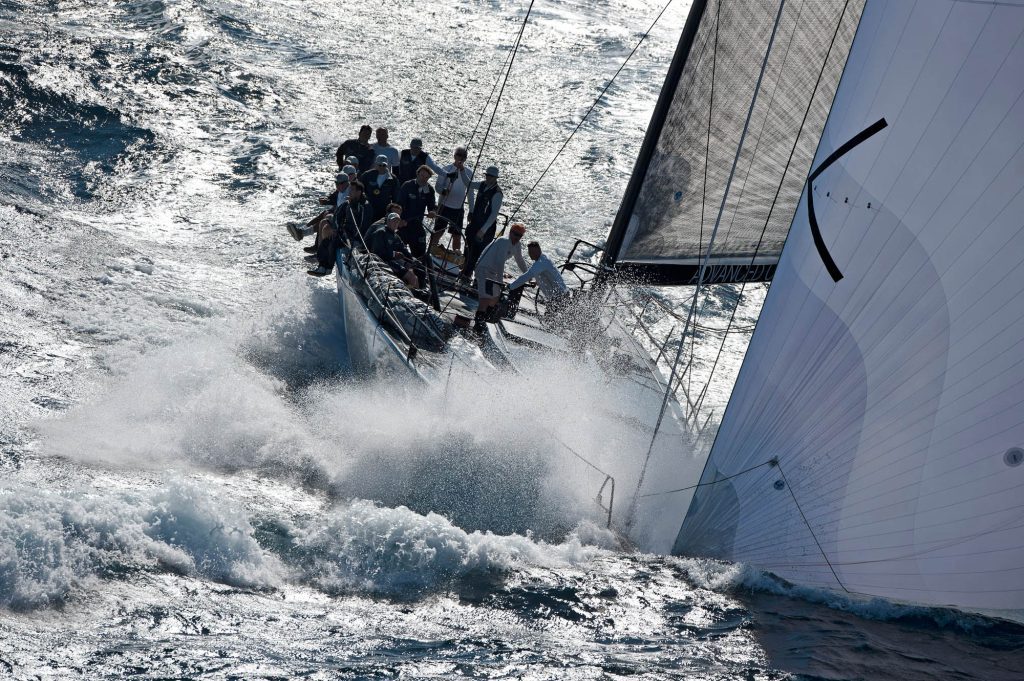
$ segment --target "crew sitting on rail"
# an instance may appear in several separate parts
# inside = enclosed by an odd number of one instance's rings
[[[386,227],[382,228],[378,227],[371,233],[369,246],[372,253],[376,255],[389,265],[396,276],[400,277],[410,289],[419,289],[419,280],[414,270],[407,263],[412,261],[412,256],[408,247],[398,234],[402,224],[401,216],[397,213],[392,212],[386,216]]]
[[[319,241],[316,253],[305,257],[307,261],[316,262],[317,266],[313,269],[307,270],[307,274],[318,277],[326,276],[333,271],[335,254],[341,242],[340,232],[337,228],[332,216],[328,215],[322,219],[318,227],[318,237]]]
[[[372,170],[363,173],[360,179],[364,185],[367,198],[373,210],[373,222],[382,218],[387,215],[387,205],[394,200],[398,187],[398,179],[391,173],[388,160],[385,155],[378,155],[376,161],[376,167]]]
[[[546,315],[559,313],[564,310],[569,301],[569,291],[560,272],[551,260],[542,253],[540,245],[537,241],[530,241],[527,247],[527,252],[533,263],[526,272],[509,284],[509,291],[513,291],[527,284],[531,279],[535,280],[544,298]]]
[[[433,188],[428,182],[434,171],[426,165],[420,165],[415,178],[404,183],[399,190],[396,202],[402,206],[401,214],[406,223],[402,228],[400,234],[405,242],[409,245],[414,256],[421,257],[426,251],[426,240],[423,222],[425,216],[434,219],[436,215],[436,201]]]
[[[350,179],[346,173],[338,173],[335,178],[335,191],[325,197],[320,197],[318,201],[320,205],[326,207],[320,213],[310,220],[301,228],[295,225],[289,224],[286,229],[297,242],[301,240],[306,236],[317,233],[319,241],[318,227],[322,220],[333,213],[337,207],[346,201],[349,189]],[[316,242],[313,247],[304,249],[311,253],[316,251]]]
[[[397,174],[401,184],[415,179],[421,167],[426,166],[434,172],[439,173],[443,171],[442,167],[437,164],[428,153],[422,149],[422,140],[418,138],[413,138],[408,149],[401,151]]]
[[[468,154],[464,147],[458,147],[454,152],[454,162],[446,166],[438,173],[435,188],[440,197],[440,204],[429,246],[433,248],[440,240],[445,228],[453,236],[452,241],[453,250],[461,252],[464,215],[463,205],[473,174],[473,169],[465,164]]]
[[[495,166],[491,166],[486,169],[484,182],[471,182],[468,201],[470,214],[466,228],[466,243],[465,260],[462,271],[462,276],[469,277],[474,270],[481,253],[495,237],[497,219],[503,200],[503,191],[498,185],[499,169]]]
[[[474,331],[482,335],[486,330],[485,323],[491,308],[498,303],[504,276],[505,263],[509,258],[514,258],[521,272],[527,272],[528,268],[523,257],[520,242],[526,231],[525,226],[520,223],[515,223],[510,227],[508,236],[495,239],[484,249],[479,258],[475,270],[479,301],[479,305],[475,318]]]
[[[345,245],[362,244],[371,221],[372,210],[363,195],[363,184],[357,180],[350,184],[347,202],[338,207],[334,215],[323,220],[320,227],[320,238],[315,257],[318,264],[316,268],[309,270],[307,274],[320,277],[330,274],[333,270],[336,259],[337,250]]]
[[[335,214],[335,221],[341,239],[348,242],[350,246],[362,245],[365,239],[366,234],[373,220],[372,209],[365,197],[365,188],[361,181],[357,180],[351,183],[347,203],[338,208]]]

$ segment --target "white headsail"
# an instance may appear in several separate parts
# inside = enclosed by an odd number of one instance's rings
[[[985,608],[1024,608],[1024,139],[1024,2],[868,0],[811,171],[833,160],[804,191],[769,294],[701,482],[707,484],[696,492],[674,550],[749,562],[797,581],[917,602]],[[815,238],[807,199],[812,198],[819,238]]]

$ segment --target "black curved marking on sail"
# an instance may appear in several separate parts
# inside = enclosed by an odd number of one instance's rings
[[[813,183],[816,178],[836,161],[851,150],[883,129],[888,126],[885,118],[881,118],[873,124],[856,135],[833,152],[822,164],[809,175],[807,184],[808,217],[814,244],[827,270],[835,282],[840,281],[844,276],[829,253],[820,231],[813,204]]]

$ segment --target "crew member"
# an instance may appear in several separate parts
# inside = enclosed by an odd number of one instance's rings
[[[455,251],[461,251],[464,214],[463,206],[473,173],[472,168],[466,165],[467,151],[463,146],[454,151],[454,162],[441,170],[435,183],[435,189],[441,197],[433,234],[430,239],[431,248],[439,242],[445,228],[453,237],[452,246]]]
[[[373,209],[373,222],[387,215],[387,205],[394,200],[398,187],[398,181],[390,171],[388,157],[382,154],[377,156],[375,169],[363,173],[360,179],[366,188],[367,197]]]
[[[372,222],[373,212],[365,196],[365,189],[362,181],[356,180],[350,184],[348,202],[339,207],[335,214],[335,218],[340,240],[347,241],[350,246],[362,246],[367,232]]]
[[[436,217],[436,201],[433,187],[429,184],[429,180],[433,175],[431,168],[426,165],[421,165],[418,170],[415,179],[403,183],[398,193],[397,201],[402,207],[402,216],[407,224],[401,229],[400,234],[410,248],[414,256],[419,257],[423,256],[426,251],[426,242],[423,224],[425,215],[432,219]]]
[[[347,200],[350,178],[345,173],[338,173],[335,178],[335,191],[325,197],[320,197],[318,201],[320,205],[326,207],[319,214],[306,223],[305,227],[299,227],[295,225],[287,225],[287,231],[295,240],[300,241],[305,236],[317,233],[320,222],[335,211],[337,207]],[[316,253],[316,243],[314,246],[305,248],[308,253]]]
[[[353,156],[358,159],[358,166],[362,172],[372,169],[374,154],[369,142],[372,131],[371,125],[362,125],[357,138],[347,140],[340,145],[336,153],[336,160],[339,170],[351,161],[347,158]]]
[[[479,305],[475,320],[474,331],[481,335],[486,332],[485,321],[490,311],[498,302],[504,275],[505,263],[510,258],[514,258],[521,272],[526,272],[528,268],[523,257],[520,242],[526,231],[525,226],[520,223],[515,223],[509,229],[509,235],[494,240],[484,249],[479,258],[475,270],[479,301]]]
[[[419,280],[414,270],[408,264],[412,259],[411,253],[405,243],[398,234],[403,219],[396,213],[389,213],[386,217],[386,228],[374,230],[369,250],[390,266],[395,275],[401,278],[410,289],[419,289]]]
[[[484,182],[472,182],[468,200],[470,216],[466,228],[466,241],[465,260],[462,271],[463,275],[468,277],[474,270],[477,261],[483,250],[495,238],[496,223],[503,200],[503,191],[497,183],[499,172],[497,167],[491,166],[486,169]]]
[[[383,127],[379,127],[376,131],[376,142],[371,145],[375,156],[385,156],[390,167],[395,168],[398,166],[400,158],[399,150],[388,143],[389,132],[387,128]]]
[[[527,284],[531,279],[535,280],[544,298],[546,315],[557,314],[564,310],[569,300],[569,294],[568,289],[561,274],[550,258],[542,253],[540,245],[537,241],[530,241],[527,247],[528,254],[533,263],[526,272],[512,282],[509,286],[509,291],[513,291]]]
[[[435,162],[430,155],[422,149],[422,140],[418,138],[413,138],[408,149],[401,151],[397,174],[401,184],[415,179],[420,168],[425,165],[434,172],[439,173],[443,172],[443,168]]]

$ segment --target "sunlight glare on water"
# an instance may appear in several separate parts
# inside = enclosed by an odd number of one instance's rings
[[[576,678],[844,679],[1018,678],[1024,632],[1016,625],[965,613],[853,600],[786,584],[743,566],[624,552],[593,503],[594,481],[547,431],[577,445],[619,476],[636,467],[618,446],[628,425],[601,417],[615,403],[597,376],[542,360],[518,381],[499,384],[456,372],[451,393],[370,382],[349,370],[333,282],[312,282],[284,225],[310,217],[335,172],[333,149],[365,123],[387,126],[399,149],[418,136],[440,162],[470,137],[529,3],[471,0],[365,3],[280,0],[80,0],[46,3],[0,0],[0,409],[0,677],[33,678]],[[510,206],[520,200],[662,6],[654,0],[536,2],[480,163],[499,165]],[[617,208],[686,14],[682,1],[673,5],[520,213],[532,236],[563,258],[578,237],[601,242]],[[720,410],[747,338],[742,335],[727,345],[723,384],[708,399]],[[723,326],[736,291],[725,288],[708,299],[709,324]],[[753,325],[764,289],[747,290],[737,324]],[[709,368],[718,336],[699,337],[697,383]],[[664,334],[673,320],[648,319]]]

